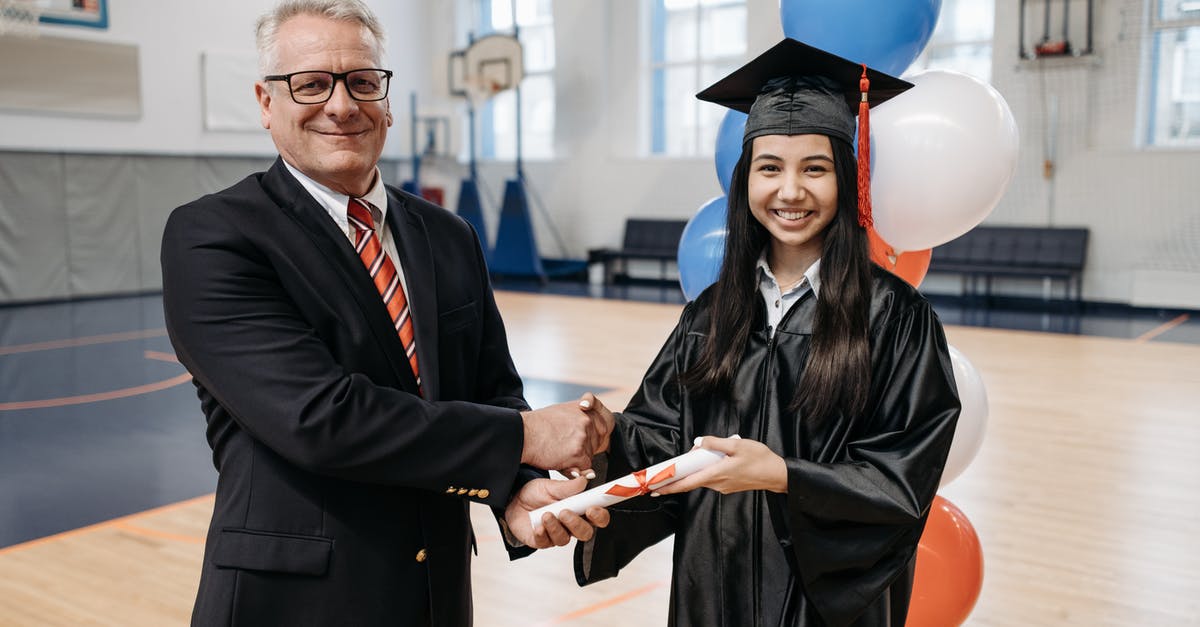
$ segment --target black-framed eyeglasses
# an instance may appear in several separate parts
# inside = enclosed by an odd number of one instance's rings
[[[282,81],[287,83],[292,99],[298,104],[318,104],[325,103],[331,98],[337,82],[342,80],[350,97],[355,100],[363,102],[370,102],[382,100],[387,97],[392,71],[374,68],[363,68],[340,73],[324,71],[302,71],[281,75],[269,75],[262,78],[266,81]]]

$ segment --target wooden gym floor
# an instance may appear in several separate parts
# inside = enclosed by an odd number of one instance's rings
[[[1156,322],[1130,323],[1124,338],[969,327],[962,311],[942,314],[950,342],[973,363],[984,379],[990,403],[987,434],[981,451],[967,470],[940,493],[963,511],[980,535],[985,563],[984,589],[968,625],[1199,625],[1200,621],[1200,354],[1195,323],[1186,314]],[[186,624],[195,590],[215,482],[196,398],[165,337],[157,296],[0,309],[0,606],[0,626],[84,625],[157,626]],[[497,296],[509,330],[511,348],[535,405],[569,399],[586,389],[597,390],[609,405],[621,408],[675,322],[680,305],[501,292]],[[665,625],[671,541],[648,550],[616,579],[582,589],[573,584],[569,549],[548,550],[510,564],[488,511],[473,510],[481,550],[474,566],[476,624],[484,627],[640,625]]]

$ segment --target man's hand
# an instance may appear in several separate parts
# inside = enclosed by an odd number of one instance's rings
[[[607,450],[613,426],[613,416],[593,394],[587,393],[577,402],[562,403],[522,413],[524,428],[524,445],[520,462],[546,470],[564,470],[565,474],[575,476],[579,469],[590,468],[592,456]]]
[[[564,510],[556,517],[550,513],[544,513],[540,525],[534,527],[529,520],[529,512],[583,491],[587,484],[587,480],[581,477],[567,481],[559,481],[548,479],[536,479],[526,483],[508,505],[505,512],[505,521],[510,533],[525,545],[537,549],[566,545],[573,537],[583,541],[591,540],[595,527],[603,528],[608,525],[610,519],[608,510],[600,507],[589,508],[584,519],[569,510]]]

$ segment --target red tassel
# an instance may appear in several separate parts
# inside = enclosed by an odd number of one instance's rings
[[[858,119],[857,174],[858,196],[858,223],[864,228],[869,228],[873,225],[870,189],[870,150],[869,127],[869,105],[868,101],[869,83],[866,65],[862,64],[863,69],[860,81],[861,100],[859,106]]]

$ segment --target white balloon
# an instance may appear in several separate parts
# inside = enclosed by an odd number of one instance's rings
[[[945,70],[928,70],[907,78],[916,87],[871,110],[872,156],[872,198],[874,227],[881,237],[899,251],[925,250],[952,240],[982,222],[1001,199],[1015,171],[1020,134],[1008,104],[993,87],[969,75]]]
[[[962,407],[953,438],[951,447],[941,479],[940,487],[944,487],[960,475],[975,457],[981,447],[986,427],[988,412],[988,404],[986,391],[982,378],[971,362],[955,347],[949,346],[955,380]]]

